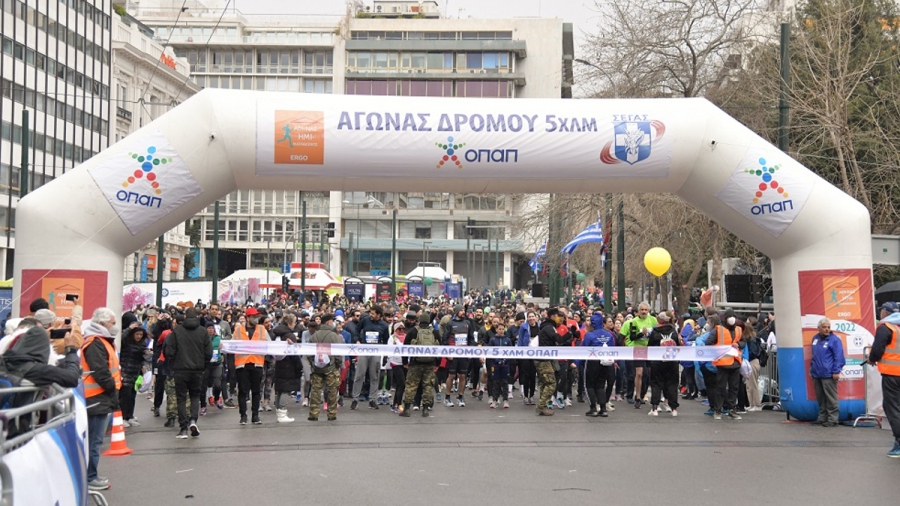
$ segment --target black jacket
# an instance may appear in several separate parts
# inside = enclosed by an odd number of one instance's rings
[[[213,356],[212,342],[205,328],[201,326],[198,318],[187,318],[183,324],[176,327],[172,334],[165,341],[165,350],[166,360],[170,369],[174,372],[203,372]]]
[[[465,333],[467,336],[467,345],[472,346],[476,345],[474,336],[475,332],[475,324],[470,320],[466,318],[459,320],[454,317],[448,322],[442,338],[442,344],[451,346],[455,345],[459,345],[456,341],[456,335]]]
[[[109,358],[106,347],[100,340],[107,339],[112,345],[115,340],[98,335],[90,344],[82,349],[82,355],[94,379],[98,385],[104,388],[104,393],[91,397],[86,400],[88,416],[103,415],[108,415],[119,408],[118,399],[118,391],[109,369]]]
[[[148,340],[146,337],[140,342],[134,342],[133,335],[135,330],[143,331],[143,328],[139,327],[136,329],[129,329],[125,331],[121,341],[120,358],[120,365],[123,384],[129,384],[133,385],[139,373],[144,362],[152,352],[147,346]]]
[[[274,386],[276,391],[285,392],[298,391],[301,389],[300,378],[303,374],[301,357],[292,355],[276,358],[274,376]],[[281,323],[272,330],[276,340],[286,341],[289,339],[293,342],[299,342],[299,339],[290,328],[282,323]]]
[[[387,344],[390,336],[390,332],[388,324],[382,319],[380,319],[376,322],[367,316],[361,319],[360,321],[358,333],[355,337],[351,335],[351,339],[355,339],[354,342],[361,342],[365,344],[374,344],[372,343],[366,343],[367,332],[375,332],[378,336],[378,344]]]
[[[556,330],[557,324],[553,321],[548,319],[543,321],[540,325],[540,329],[538,334],[539,344],[540,347],[547,347],[562,346],[571,344],[573,338],[568,330],[564,335],[559,335]]]

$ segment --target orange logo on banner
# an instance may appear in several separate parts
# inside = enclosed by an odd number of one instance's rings
[[[859,293],[860,288],[859,280],[856,276],[840,277],[826,277],[823,277],[823,290],[825,310],[825,315],[831,319],[856,320],[861,319],[861,301]]]
[[[75,305],[74,301],[67,300],[67,295],[77,295],[80,302],[84,300],[84,280],[77,278],[48,278],[43,278],[41,291],[42,297],[48,301],[50,310],[54,312],[57,317],[71,317],[72,309]]]
[[[152,270],[156,269],[156,256],[154,255],[145,255],[147,258],[147,268],[148,270]]]
[[[275,111],[274,134],[274,164],[309,164],[320,165],[324,163],[324,113],[315,111]]]
[[[170,262],[169,270],[175,272],[179,271],[180,263],[180,259],[176,258],[172,258],[171,257]]]

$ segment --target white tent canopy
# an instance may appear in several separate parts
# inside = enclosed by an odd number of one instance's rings
[[[841,308],[836,315],[875,331],[870,217],[863,205],[809,170],[704,99],[570,100],[511,100],[341,96],[206,89],[71,171],[22,198],[17,205],[14,316],[27,312],[29,302],[60,287],[84,291],[86,315],[101,303],[120,311],[125,257],[236,189],[326,191],[496,193],[673,193],[770,257],[777,314],[781,403],[793,416],[810,419],[818,412],[806,383],[804,337],[803,316],[831,313],[837,300]],[[842,418],[865,409],[863,400],[841,401]]]
[[[450,279],[451,275],[441,267],[437,266],[418,266],[405,276],[408,279],[416,277],[424,279],[426,278],[430,278],[435,281],[442,282],[446,279]]]
[[[306,271],[305,289],[313,291],[325,290],[342,287],[343,283],[334,278],[324,267],[307,266]],[[289,285],[291,289],[300,289],[303,283],[301,270],[293,269],[289,276]]]
[[[252,279],[256,279],[260,281],[260,283],[267,283],[267,282],[280,284],[281,280],[281,273],[275,270],[257,269],[244,269],[236,271],[229,276],[220,281],[242,281]]]

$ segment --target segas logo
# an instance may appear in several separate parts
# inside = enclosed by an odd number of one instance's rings
[[[793,202],[788,198],[789,194],[785,187],[779,184],[775,177],[776,172],[782,169],[781,164],[768,164],[765,158],[761,157],[757,160],[758,166],[755,167],[744,168],[744,173],[757,176],[759,182],[755,190],[750,211],[753,215],[760,215],[774,213],[778,213],[793,210]],[[764,197],[773,195],[775,199],[780,201],[760,204]]]
[[[624,162],[633,165],[650,157],[653,144],[663,139],[666,129],[665,124],[658,120],[650,120],[646,114],[633,114],[631,115],[613,115],[614,137],[612,141],[608,141],[600,153],[601,162],[608,165],[616,164]]]
[[[122,184],[123,190],[119,190],[116,194],[116,199],[120,201],[146,207],[160,207],[162,202],[158,171],[153,170],[174,160],[170,157],[157,156],[157,148],[153,146],[148,146],[144,154],[129,151],[128,155],[137,167],[125,180]],[[150,187],[148,191],[138,191],[134,186],[144,180]],[[133,189],[127,191],[128,187]]]

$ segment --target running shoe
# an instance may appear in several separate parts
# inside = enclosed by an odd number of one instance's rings
[[[458,395],[457,403],[459,407],[466,407],[465,399],[464,396],[460,395],[459,397]]]
[[[445,406],[451,408],[455,406],[451,399],[449,397],[444,400],[444,402]]]

